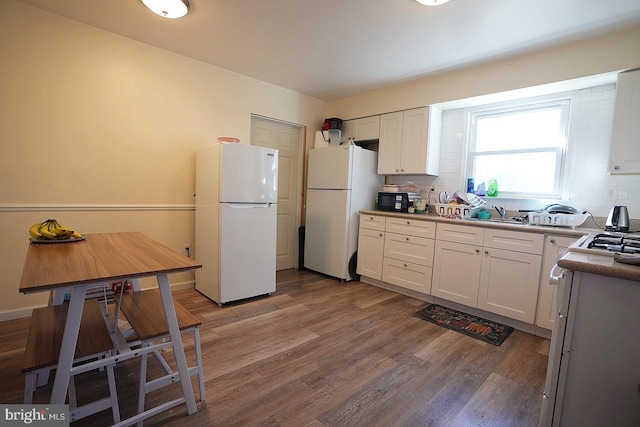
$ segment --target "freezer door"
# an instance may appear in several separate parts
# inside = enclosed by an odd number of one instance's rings
[[[239,144],[220,144],[220,202],[277,203],[278,171],[278,150],[262,147]]]
[[[348,250],[349,226],[349,206],[351,202],[351,190],[308,190],[305,230],[305,239],[304,266],[309,269],[345,280],[347,279],[349,256]]]
[[[220,208],[220,297],[219,304],[265,294],[275,292],[276,258],[276,228],[277,204],[241,204],[221,203]]]
[[[352,175],[353,152],[356,147],[348,145],[339,146],[315,149],[309,151],[308,174],[307,188],[314,189],[352,189],[352,183],[351,179]]]

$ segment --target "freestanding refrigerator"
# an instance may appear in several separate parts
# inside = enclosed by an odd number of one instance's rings
[[[341,145],[331,147],[309,150],[306,202],[304,264],[306,268],[344,280],[353,280],[356,272],[348,267],[357,249],[359,218],[359,210],[374,209],[376,194],[382,188],[384,176],[377,176],[377,153],[354,145]]]
[[[195,257],[204,266],[196,271],[196,290],[221,305],[225,303],[275,292],[278,150],[248,145],[220,143],[196,153],[196,180]]]

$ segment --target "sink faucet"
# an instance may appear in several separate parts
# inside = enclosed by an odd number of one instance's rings
[[[499,214],[500,216],[500,218],[506,218],[506,212],[504,208],[503,207],[499,207],[494,205],[494,207]]]

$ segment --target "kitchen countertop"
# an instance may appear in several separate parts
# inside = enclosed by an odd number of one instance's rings
[[[640,282],[640,266],[625,264],[614,261],[613,256],[606,256],[575,252],[569,252],[560,259],[557,264],[561,267],[573,271],[579,271],[609,277],[633,281]]]
[[[430,213],[426,214],[418,214],[402,213],[379,210],[361,210],[360,214],[366,214],[407,219],[439,222],[478,227],[503,229],[513,231],[530,232],[528,233],[551,234],[572,237],[579,237],[589,233],[600,232],[603,230],[593,228],[577,227],[573,229],[570,227],[557,227],[538,225],[520,224],[495,222],[486,220],[472,219],[452,219]]]

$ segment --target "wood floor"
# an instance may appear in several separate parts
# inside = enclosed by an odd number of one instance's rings
[[[412,313],[427,303],[356,281],[345,283],[313,273],[294,269],[278,272],[277,291],[274,295],[219,307],[194,290],[174,291],[176,299],[202,320],[201,334],[206,386],[206,402],[198,402],[198,412],[188,417],[184,404],[144,422],[146,426],[414,426],[537,426],[549,349],[549,341],[516,330],[501,346],[497,347],[415,318]],[[29,322],[28,318],[0,323],[0,385],[0,403],[22,403],[24,382],[21,365]],[[115,367],[122,417],[132,416],[138,402],[136,395],[138,362],[130,360]],[[78,379],[78,396],[89,396],[106,391],[106,374],[95,372]],[[112,423],[110,411],[74,422],[73,426],[103,426]],[[176,383],[163,391],[149,395],[147,401],[175,398],[180,390]],[[50,385],[35,392],[34,402],[46,403]],[[193,339],[185,337],[188,358],[193,359]],[[192,381],[198,399],[196,377]]]

